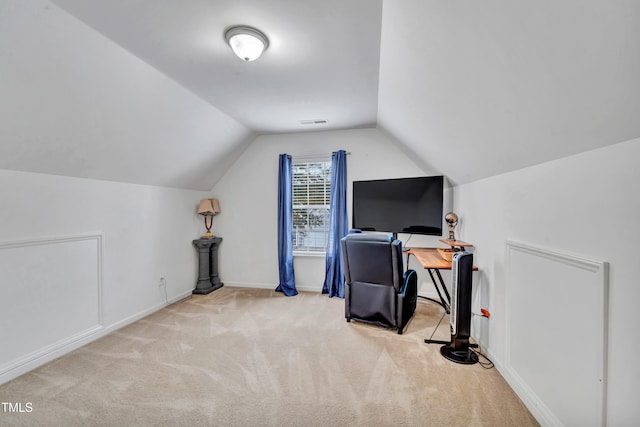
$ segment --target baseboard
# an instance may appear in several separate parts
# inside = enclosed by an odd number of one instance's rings
[[[147,309],[128,317],[109,326],[104,328],[104,332],[102,336],[106,335],[117,330],[134,322],[150,315],[161,309],[184,299],[192,295],[192,290],[190,290],[177,295],[173,297],[165,302],[160,303]]]
[[[190,290],[177,295],[165,302],[153,306],[106,327],[98,325],[55,343],[37,350],[18,359],[0,368],[0,385],[4,384],[39,367],[53,360],[65,355],[106,335],[145,317],[165,307],[188,297],[193,293]]]
[[[184,292],[173,297],[166,302],[168,303],[164,306],[174,304],[183,300],[192,297],[193,293],[191,289],[189,290]]]
[[[5,383],[70,352],[85,345],[103,335],[104,327],[97,325],[96,326],[71,336],[65,339],[34,351],[0,368],[0,385]]]
[[[485,353],[492,362],[497,370],[531,413],[534,418],[539,422],[542,427],[548,427],[555,426],[560,427],[563,425],[528,388],[524,382],[513,372],[509,369],[490,351],[484,350]]]
[[[578,425],[606,426],[607,400],[607,378],[608,308],[609,304],[608,263],[559,250],[534,246],[523,242],[506,241],[505,266],[505,350],[501,374],[543,426]],[[543,355],[531,350],[531,343],[548,350],[562,348],[567,342],[567,331],[571,331],[571,342],[588,343],[577,357],[565,357],[546,350]],[[544,304],[547,312],[553,312],[554,316],[540,316],[539,304]]]
[[[278,286],[271,283],[258,283],[240,282],[236,282],[224,281],[224,286],[235,287],[247,288],[268,289],[274,290]],[[322,292],[321,286],[320,288],[308,286],[300,286],[296,285],[296,289],[299,291],[308,292]]]

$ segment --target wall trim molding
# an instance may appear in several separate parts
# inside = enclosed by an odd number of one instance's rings
[[[574,317],[588,316],[595,326],[589,332],[589,348],[595,349],[590,356],[598,368],[596,373],[589,372],[590,376],[597,377],[597,381],[592,379],[589,387],[595,388],[596,402],[579,402],[583,405],[595,407],[601,420],[593,419],[596,425],[607,426],[607,379],[608,309],[608,263],[514,241],[506,241],[505,333],[505,363],[497,365],[499,371],[536,418],[543,425],[560,427],[565,425],[549,404],[562,406],[562,402],[553,402],[543,397],[548,391],[536,392],[535,387],[524,378],[531,374],[519,372],[517,365],[522,364],[520,360],[514,362],[513,354],[523,351],[514,347],[518,337],[512,329],[512,325],[528,315],[522,313],[523,307],[529,315],[534,309],[530,307],[514,306],[517,292],[522,293],[522,288],[518,289],[518,281],[526,281],[531,271],[514,272],[515,258],[525,256],[530,263],[526,266],[543,265],[558,266],[558,271],[573,272],[579,277],[587,276],[588,280],[582,281],[562,280],[558,283],[553,283],[561,293],[558,298],[567,298],[567,293],[563,286],[584,289],[585,293],[580,300],[573,299],[576,303],[567,305],[567,310],[579,311]],[[567,325],[564,331],[562,321],[558,326],[553,312],[540,310],[540,316],[529,316],[538,329],[544,331],[544,337],[559,333],[571,335],[572,331]],[[545,346],[542,351],[554,353],[559,359],[563,358],[563,349],[545,347],[546,342],[538,342],[538,345]],[[569,351],[571,345],[576,346],[581,345],[575,337],[566,337],[565,350]],[[542,366],[541,370],[558,369],[561,365],[559,361],[557,366]],[[583,352],[576,352],[578,359],[590,357]],[[549,286],[542,280],[537,282],[544,286]],[[552,294],[547,297],[552,300],[556,295]],[[556,342],[555,336],[548,342]],[[554,305],[562,304],[561,300]],[[572,395],[565,398],[572,399]]]
[[[126,318],[112,324],[105,328],[101,336],[96,338],[96,339],[122,328],[146,317],[164,308],[181,301],[191,296],[193,290],[189,290],[175,296],[165,302],[160,303],[134,314]]]
[[[103,318],[103,260],[104,234],[100,232],[64,236],[52,236],[45,238],[31,239],[16,241],[0,242],[0,250],[5,249],[47,245],[83,241],[96,240],[97,248],[97,274],[98,296],[97,305],[99,325],[104,327]]]
[[[225,280],[223,285],[231,287],[247,288],[268,289],[274,290],[278,285],[271,283],[242,282],[229,281]],[[425,282],[420,283],[418,289],[420,295],[432,298],[438,298],[438,296],[434,289],[434,285],[430,282]],[[307,286],[301,285],[303,286],[296,285],[297,291],[322,293],[322,286],[316,287]],[[420,291],[424,288],[428,288],[426,292]]]
[[[104,335],[104,327],[100,326],[96,326],[45,347],[39,349],[7,364],[1,367],[0,372],[0,385],[5,383],[72,351]]]
[[[103,316],[103,246],[104,234],[100,232],[66,236],[53,236],[42,238],[37,238],[18,241],[0,242],[0,250],[22,248],[88,241],[96,241],[96,275],[97,297],[96,304],[97,324],[50,344],[46,345],[9,362],[0,367],[0,385],[28,372],[93,340],[105,330]]]
[[[278,284],[268,283],[239,282],[229,281],[224,280],[224,286],[235,287],[247,288],[268,289],[275,290]],[[320,288],[307,286],[300,286],[296,285],[296,289],[299,291],[308,292],[313,292],[320,293],[322,289],[321,285]]]
[[[98,324],[22,356],[0,367],[0,385],[5,383],[29,372],[57,358],[69,353],[106,335],[145,317],[161,309],[191,296],[192,290],[185,291],[161,303],[148,308],[110,325],[104,325],[103,310],[103,284],[104,234],[99,232],[68,236],[50,237],[18,241],[0,242],[0,250],[26,247],[95,240],[97,248],[97,277],[98,295],[97,304]]]
[[[188,298],[192,295],[192,291],[190,290],[172,298],[167,302],[156,305],[148,309],[139,312],[107,327],[98,327],[87,330],[82,333],[59,342],[49,348],[39,350],[16,361],[0,371],[0,385],[12,380],[37,368],[57,358],[65,355],[81,347],[99,339],[117,330],[129,325],[158,311],[164,308]]]

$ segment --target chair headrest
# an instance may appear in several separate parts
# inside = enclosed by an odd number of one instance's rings
[[[388,243],[393,241],[393,238],[390,236],[381,234],[373,233],[355,233],[353,234],[349,234],[342,239],[353,241],[367,241],[384,242]]]

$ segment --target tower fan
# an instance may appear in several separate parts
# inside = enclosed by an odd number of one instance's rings
[[[452,258],[452,294],[450,320],[451,342],[442,346],[440,350],[441,354],[447,359],[454,362],[464,364],[474,364],[478,362],[478,357],[476,353],[469,348],[473,345],[469,344],[471,321],[471,301],[472,285],[473,255],[471,252],[455,252]]]

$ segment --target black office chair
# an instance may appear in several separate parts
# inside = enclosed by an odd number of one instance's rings
[[[417,276],[414,270],[404,271],[402,255],[402,241],[392,240],[385,235],[364,233],[360,234],[355,233],[348,235],[341,240],[343,270],[345,275],[345,317],[349,323],[352,319],[397,329],[398,334],[402,334],[403,330],[415,311],[417,296]]]

